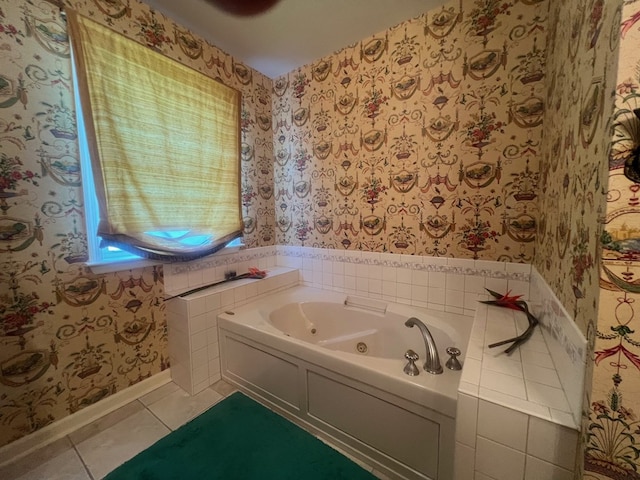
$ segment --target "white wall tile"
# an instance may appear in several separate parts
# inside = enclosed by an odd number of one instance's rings
[[[382,277],[383,281],[394,282],[398,281],[397,280],[397,269],[396,267],[388,266],[383,266],[382,269]]]
[[[431,303],[444,305],[446,302],[445,288],[439,287],[429,287],[428,294],[428,302]]]
[[[191,393],[193,384],[191,378],[191,371],[190,366],[179,364],[174,365],[172,362],[171,369],[171,377],[174,382],[187,392]]]
[[[485,295],[477,293],[469,292],[464,292],[463,296],[464,298],[464,302],[463,304],[465,309],[471,310],[475,312],[478,305],[478,301],[484,299]]]
[[[485,283],[485,277],[477,275],[464,275],[464,290],[465,292],[486,294],[487,293],[484,287]]]
[[[522,366],[521,362],[513,360],[503,354],[496,357],[486,354],[484,354],[482,358],[483,362],[483,369],[492,371],[520,378],[523,378]]]
[[[408,268],[398,268],[396,274],[397,272],[397,282],[403,284],[410,285],[412,281],[412,270]]]
[[[390,297],[396,297],[397,291],[397,286],[396,282],[388,281],[384,281],[383,279],[382,286],[382,290],[383,296]]]
[[[464,308],[464,293],[460,291],[452,290],[448,288],[445,291],[445,305],[449,306],[453,306],[461,308]]]
[[[356,276],[360,278],[368,278],[369,274],[369,265],[363,264],[357,264],[356,267]]]
[[[525,349],[521,351],[521,355],[523,363],[535,365],[546,368],[555,368],[552,360],[548,353],[546,352],[543,353]]]
[[[312,284],[313,274],[312,270],[302,270],[301,273],[301,280],[304,284],[308,285]],[[259,293],[261,292],[261,288],[259,286]]]
[[[425,270],[420,269],[412,270],[412,284],[415,286],[428,286],[429,274],[430,273]]]
[[[481,373],[480,386],[487,389],[496,391],[522,399],[527,399],[525,385],[523,379],[487,370],[483,370]]]
[[[344,274],[348,276],[352,276],[355,277],[356,275],[356,264],[352,263],[345,263],[344,266]]]
[[[507,292],[508,288],[508,280],[505,278],[490,277],[486,277],[485,282],[485,288],[503,294]]]
[[[431,310],[443,312],[445,311],[445,305],[440,303],[432,303],[428,302],[428,304],[427,308]]]
[[[551,419],[550,409],[541,405],[530,402],[525,399],[515,397],[493,390],[489,390],[485,388],[479,388],[479,395],[486,400],[510,408],[515,409],[523,413],[541,418]]]
[[[411,299],[413,300],[422,301],[426,303],[428,299],[428,290],[426,285],[422,285],[412,284],[410,288],[411,292]]]
[[[360,276],[356,277],[356,290],[359,294],[364,295],[369,291],[369,279],[366,277]]]
[[[552,421],[557,424],[567,426],[572,426],[576,429],[579,423],[574,416],[573,413],[559,411],[554,409],[549,409]]]
[[[190,317],[198,316],[206,312],[206,294],[200,294],[196,294],[191,298],[189,298],[188,302],[188,313]]]
[[[210,377],[221,374],[220,373],[221,369],[219,357],[215,357],[217,358],[211,360],[208,362],[209,370],[209,375]]]
[[[383,276],[383,266],[381,265],[369,265],[369,278],[371,279],[382,280]]]
[[[192,370],[200,367],[208,365],[208,348],[206,347],[199,350],[192,352],[191,359],[191,366]]]
[[[465,289],[465,279],[464,275],[462,275],[451,273],[446,273],[446,290],[462,291],[462,293]]]
[[[246,294],[246,298],[247,300],[251,300],[258,296],[258,287],[256,282],[253,282],[248,284],[245,287]]]
[[[210,312],[215,311],[219,309],[221,305],[221,296],[218,292],[214,294],[210,294],[205,297],[205,311]]]
[[[207,267],[202,269],[202,277],[203,285],[205,285],[213,283],[217,281],[216,274],[216,270],[214,266],[210,266],[212,267]]]
[[[472,396],[477,397],[479,396],[479,385],[475,384],[472,384],[461,380],[459,384],[458,392],[461,393]]]
[[[477,435],[484,437],[515,449],[522,452],[525,452],[527,442],[528,424],[528,415],[481,399],[478,408],[478,414]]]
[[[208,382],[209,374],[208,364],[206,362],[205,364],[194,368],[193,373],[194,393],[203,389],[198,385],[205,382]],[[205,389],[208,385],[204,385]],[[198,390],[196,389],[201,388]]]
[[[443,290],[446,286],[446,273],[442,272],[438,272],[430,271],[428,279],[428,286],[431,287],[442,288]]]
[[[190,288],[193,288],[198,287],[204,285],[203,281],[203,277],[202,270],[189,270],[188,273],[188,284]]]
[[[522,364],[525,380],[535,382],[555,388],[559,389],[563,388],[561,384],[555,369],[552,369],[526,363]]]
[[[478,418],[478,398],[474,396],[458,393],[457,400],[456,425],[456,441],[462,444],[475,449],[476,441],[476,429]]]
[[[356,277],[354,276],[345,276],[344,288],[348,291],[352,291],[355,292],[356,290]]]
[[[578,438],[578,431],[537,418],[533,417],[530,420],[527,449],[527,453],[548,462],[570,470],[574,469],[574,463]]]
[[[472,480],[474,475],[475,453],[475,449],[463,444],[456,442],[454,462],[454,480]]]
[[[329,274],[333,273],[333,262],[331,261],[325,260],[327,261],[322,261],[322,271],[325,273],[329,273]]]
[[[207,326],[208,314],[204,312],[202,314],[196,315],[191,315],[188,320],[189,326],[189,333],[193,335],[193,334],[197,334],[202,332],[206,330]]]
[[[235,305],[242,304],[246,299],[246,290],[245,286],[238,286],[234,288],[233,287],[234,303]]]
[[[507,283],[507,288],[510,292],[510,295],[522,295],[524,300],[528,300],[529,290],[529,283],[525,281],[517,280],[513,279],[509,279]]]
[[[191,335],[190,347],[191,353],[201,349],[206,347],[208,342],[207,341],[207,335],[202,332],[195,333]]]
[[[181,298],[174,298],[166,302],[167,308],[167,312],[173,313],[178,317],[186,318],[188,315],[188,308],[187,303]]]
[[[525,454],[505,446],[482,437],[478,437],[476,446],[475,469],[479,472],[488,475],[496,480],[523,480],[524,476],[525,458]]]
[[[369,293],[380,295],[382,295],[382,280],[380,279],[374,279],[370,278],[369,281]]]
[[[332,264],[332,273],[335,274],[340,275],[344,275],[344,263],[340,261],[333,261]]]
[[[480,385],[481,371],[481,361],[469,358],[466,358],[464,363],[461,377],[461,381],[476,385]]]
[[[211,361],[217,358],[219,358],[220,354],[219,348],[219,344],[217,342],[215,343],[209,344],[207,347],[207,357],[208,361]]]
[[[445,305],[445,312],[453,313],[456,314],[460,315],[464,315],[464,308],[455,306]]]
[[[188,270],[183,272],[172,274],[172,283],[173,283],[172,287],[177,291],[185,291],[189,286]]]
[[[235,297],[234,292],[233,294],[233,289],[230,289],[222,291],[221,296],[221,308],[225,308],[232,307],[234,303]],[[273,279],[266,279],[263,285],[267,286],[271,284]]]
[[[525,476],[525,480],[573,480],[573,474],[571,471],[564,469],[552,464],[531,456],[527,456],[526,459]]]

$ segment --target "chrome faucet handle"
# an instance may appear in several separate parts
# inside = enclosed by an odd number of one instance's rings
[[[448,368],[452,370],[461,370],[462,366],[457,357],[462,353],[459,349],[455,347],[448,347],[445,352],[451,356],[447,361],[445,365]]]
[[[410,349],[403,355],[408,361],[403,370],[407,375],[411,376],[415,376],[419,375],[419,368],[415,365],[415,361],[419,360],[419,357],[417,353]]]

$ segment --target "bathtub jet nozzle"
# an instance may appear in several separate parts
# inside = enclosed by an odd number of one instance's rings
[[[421,321],[415,317],[411,317],[405,322],[405,326],[412,328],[414,326],[418,327],[425,343],[426,353],[425,362],[423,366],[424,370],[428,373],[435,374],[443,374],[443,369],[440,362],[439,356],[435,342],[427,326]]]

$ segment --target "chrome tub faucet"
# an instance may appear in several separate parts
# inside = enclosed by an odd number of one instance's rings
[[[433,374],[440,374],[444,372],[440,362],[439,356],[435,342],[429,330],[425,324],[415,317],[411,317],[405,322],[405,326],[410,327],[417,326],[421,332],[424,342],[425,342],[426,352],[425,362],[423,367],[426,372]]]

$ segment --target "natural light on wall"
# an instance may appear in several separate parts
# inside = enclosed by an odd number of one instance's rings
[[[123,260],[129,251],[144,257],[165,261],[185,261],[214,253],[241,234],[239,144],[240,93],[205,75],[164,56],[70,10],[67,14],[72,38],[79,136],[87,140],[81,147],[83,160],[83,185],[87,194],[94,184],[96,194],[85,200],[87,219],[99,219],[97,234],[104,242],[92,248]]]

